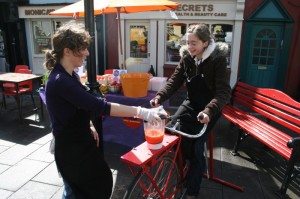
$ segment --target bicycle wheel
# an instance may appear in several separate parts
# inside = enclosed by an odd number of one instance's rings
[[[157,164],[152,167],[149,172],[152,177],[153,177],[156,184],[161,191],[166,187],[166,191],[164,195],[164,198],[169,196],[177,187],[180,181],[180,175],[177,163],[176,162],[171,170],[173,157],[169,156],[165,156],[157,162]],[[125,194],[123,199],[161,199],[158,193],[151,182],[149,178],[141,169],[135,177],[129,186]],[[171,172],[170,178],[167,183],[168,174]]]

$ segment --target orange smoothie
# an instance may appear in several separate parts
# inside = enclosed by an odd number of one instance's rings
[[[149,130],[145,131],[145,135],[146,141],[150,144],[157,144],[162,143],[164,135],[164,132],[159,131],[154,129]]]

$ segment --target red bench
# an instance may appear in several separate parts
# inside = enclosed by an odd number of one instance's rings
[[[233,124],[239,127],[238,137],[233,150],[233,155],[237,155],[239,146],[242,141],[250,135],[265,145],[279,154],[287,160],[287,165],[284,178],[280,189],[277,193],[280,197],[284,198],[290,181],[299,173],[299,168],[295,164],[300,162],[300,104],[281,91],[273,89],[261,88],[257,88],[239,81],[235,87],[232,94],[232,103],[224,107],[221,114]],[[281,127],[274,127],[273,123]]]

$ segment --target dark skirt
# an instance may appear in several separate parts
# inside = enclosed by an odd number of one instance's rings
[[[55,136],[55,159],[57,167],[63,178],[68,184],[71,188],[73,192],[77,199],[109,199],[111,195],[113,182],[112,175],[111,171],[104,159],[103,154],[97,146],[95,141],[92,136],[90,132],[78,132],[78,129],[77,132],[62,132]]]

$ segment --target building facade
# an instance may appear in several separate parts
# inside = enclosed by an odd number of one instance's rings
[[[130,72],[147,72],[152,64],[157,76],[169,76],[179,62],[179,49],[185,42],[185,31],[189,25],[197,23],[206,23],[217,41],[226,42],[230,47],[230,53],[227,60],[230,73],[230,83],[232,87],[240,79],[255,86],[276,88],[284,91],[294,98],[299,96],[300,69],[296,56],[299,52],[299,15],[299,0],[180,0],[181,5],[173,12],[162,11],[126,14],[121,14],[121,32],[124,50],[122,58],[120,54],[117,18],[115,14],[110,14],[100,17],[96,15],[96,36],[102,37],[96,43],[97,70],[100,74],[107,68],[114,68],[121,65],[125,61],[126,69]],[[71,18],[49,16],[47,12],[64,6],[78,0],[68,1],[53,1],[31,0],[27,6],[19,6],[19,20],[23,20],[26,32],[26,41],[29,63],[35,73],[43,73],[42,63],[44,50],[52,47],[49,39],[58,26]],[[42,25],[45,29],[43,34],[39,29]],[[45,14],[40,10],[48,10]],[[85,21],[80,18],[76,20]]]

